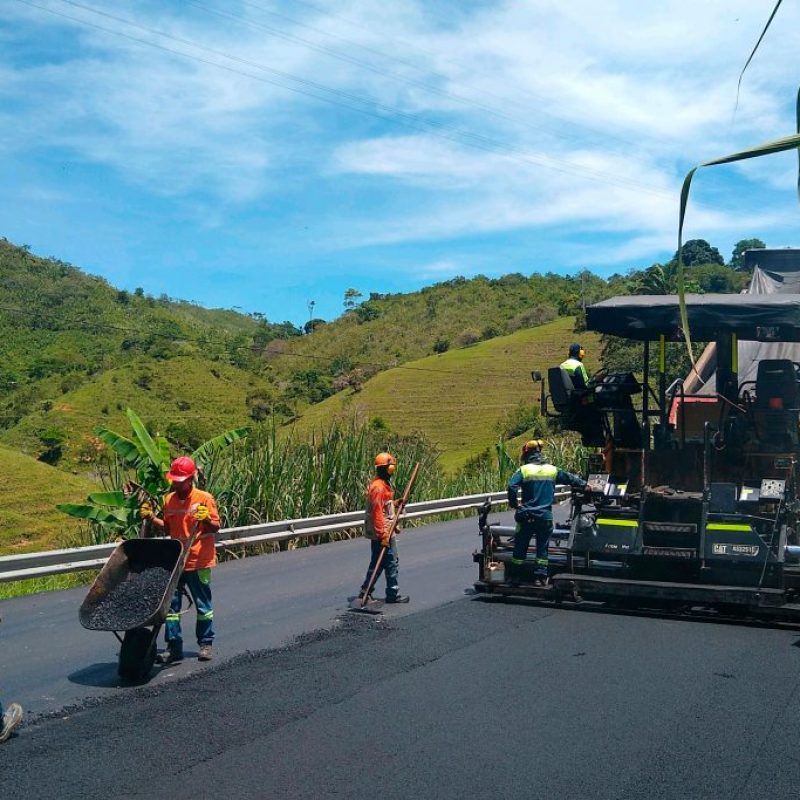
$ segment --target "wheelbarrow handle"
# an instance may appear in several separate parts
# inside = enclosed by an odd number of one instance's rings
[[[183,544],[183,551],[180,560],[180,572],[183,573],[191,549],[195,542],[200,536],[200,521],[195,520],[192,526],[189,539]]]

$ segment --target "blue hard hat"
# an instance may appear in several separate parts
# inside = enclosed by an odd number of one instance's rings
[[[579,358],[580,352],[583,348],[579,343],[574,343],[570,345],[569,352],[569,357],[575,358]]]

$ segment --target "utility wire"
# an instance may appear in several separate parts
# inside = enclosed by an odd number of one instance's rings
[[[612,135],[581,122],[577,122],[544,109],[539,106],[536,110],[538,114],[549,117],[556,121],[572,126],[577,125],[588,132],[617,141],[627,146],[639,144],[634,140]],[[352,27],[374,35],[374,30],[349,18],[306,0],[294,0],[295,4],[302,5],[330,18],[341,20]],[[445,57],[439,52],[433,52],[419,46],[418,42],[412,42],[394,37],[387,37],[406,50],[414,50],[430,58],[461,68],[463,65],[450,58]],[[314,28],[277,12],[265,8],[256,3],[240,0],[241,5],[258,9],[267,14],[283,18],[303,27],[319,32],[319,28]],[[552,100],[523,87],[519,87],[520,92],[540,104],[551,103]],[[481,93],[502,102],[518,102],[517,98],[513,98],[482,89]],[[413,62],[394,55],[390,59],[420,71],[419,67]],[[441,21],[445,21],[443,17],[433,11],[433,6],[429,2],[425,9],[426,15],[437,17]],[[385,52],[374,50],[354,41],[354,45],[370,52],[374,52],[388,59]],[[433,71],[429,73],[444,80],[450,80],[449,76]],[[342,37],[334,36],[345,42],[351,41]]]
[[[555,133],[543,126],[534,124],[471,98],[442,89],[428,82],[418,80],[382,69],[371,63],[331,48],[231,12],[215,9],[198,0],[185,0],[190,4],[214,16],[231,19],[251,29],[265,32],[274,37],[295,43],[312,50],[415,88],[419,88],[429,93],[460,104],[472,106],[488,114],[558,138],[576,141],[585,141],[586,137],[563,131]],[[386,58],[386,54],[347,39],[330,34],[281,14],[264,8],[253,3],[243,3],[243,5],[258,9],[264,13],[284,19],[315,32],[339,40],[352,47],[357,47]],[[443,81],[449,81],[448,76],[433,72],[433,76]],[[419,67],[408,61],[402,62],[419,71]],[[627,147],[635,143],[631,141],[625,141]]]
[[[122,23],[144,31],[259,70],[275,76],[270,78],[244,71],[119,31],[84,20],[28,0],[16,0],[20,3],[95,29],[214,67],[342,107],[382,120],[392,120],[411,128],[476,149],[497,155],[503,155],[522,163],[626,188],[633,188],[650,195],[672,199],[672,194],[659,191],[639,182],[619,177],[613,174],[579,167],[568,162],[547,156],[533,156],[520,148],[503,144],[489,137],[405,112],[393,107],[245,59],[121,18],[71,0],[59,0],[61,2]],[[347,101],[335,100],[328,94]],[[288,85],[286,81],[300,85]]]

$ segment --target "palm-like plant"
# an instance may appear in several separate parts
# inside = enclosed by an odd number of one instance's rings
[[[166,476],[170,462],[169,444],[165,438],[151,435],[137,414],[131,408],[126,411],[134,436],[128,438],[107,428],[98,428],[95,433],[111,450],[118,468],[113,470],[111,477],[112,490],[90,494],[84,504],[60,504],[55,506],[61,511],[75,518],[87,521],[93,529],[95,540],[104,541],[121,536],[126,538],[137,533],[140,524],[138,511],[140,504],[146,500],[156,509],[160,509],[164,494],[170,489]],[[229,445],[247,436],[249,429],[245,427],[231,430],[209,440],[196,449],[191,455],[202,475],[211,465],[218,452]]]

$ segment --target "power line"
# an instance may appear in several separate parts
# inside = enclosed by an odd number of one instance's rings
[[[588,132],[608,138],[629,146],[638,143],[633,140],[609,134],[594,128],[583,122],[577,122],[538,107],[538,113],[571,126],[577,125]],[[331,18],[340,20],[353,27],[371,33],[371,29],[347,17],[320,6],[307,0],[294,0],[295,4],[303,5]],[[406,50],[412,49],[430,58],[434,58],[457,67],[462,67],[459,63],[436,52],[420,47],[418,43],[394,37],[388,37],[390,41],[394,41]],[[270,15],[284,18],[297,24],[315,31],[319,30],[279,13],[265,8],[256,3],[240,0],[242,5],[258,9]],[[551,103],[552,100],[523,87],[518,90],[538,103]],[[516,99],[483,89],[482,94],[504,102]],[[442,21],[446,18],[435,12],[433,5],[429,3],[425,8],[425,14],[436,17]],[[390,59],[409,66],[420,71],[418,66],[411,61],[393,56]],[[388,59],[387,55],[358,43],[353,44]],[[431,70],[434,76],[449,80],[449,76]],[[347,42],[343,37],[335,37]]]
[[[86,26],[229,72],[283,88],[297,93],[382,120],[392,119],[408,127],[485,152],[504,156],[523,163],[622,187],[635,188],[647,194],[673,199],[671,194],[653,189],[646,185],[605,172],[578,167],[562,160],[546,156],[533,156],[520,148],[503,144],[483,135],[432,120],[427,120],[381,103],[245,59],[118,17],[71,0],[59,1],[164,38],[249,66],[278,77],[272,79],[247,72],[116,30],[105,27],[35,3],[30,0],[16,0],[21,3]],[[350,102],[342,102],[326,95],[342,98]],[[299,85],[299,87],[288,85],[285,80]]]
[[[477,100],[442,89],[428,82],[417,80],[382,69],[373,64],[353,56],[319,44],[231,12],[212,8],[198,0],[186,0],[191,4],[214,16],[231,19],[249,28],[266,32],[274,37],[289,41],[333,58],[416,88],[420,88],[429,93],[465,105],[470,105],[493,116],[551,135],[557,135],[559,139],[567,139],[577,141],[584,141],[586,136],[577,136],[573,133],[561,131],[556,134],[544,127],[519,118]],[[266,14],[283,19],[310,30],[390,60],[386,54],[345,38],[334,35],[297,21],[283,14],[269,10],[250,2],[243,2],[244,6],[255,8]],[[419,67],[412,62],[399,59],[400,63],[405,64],[419,71]],[[433,72],[433,76],[445,81],[450,80],[448,76]],[[629,146],[634,143],[626,139],[625,144]]]

